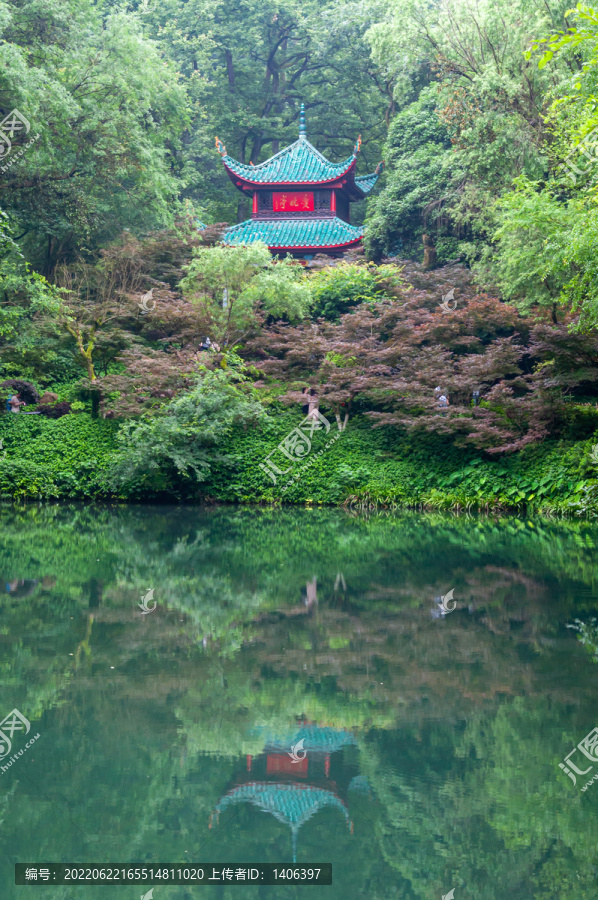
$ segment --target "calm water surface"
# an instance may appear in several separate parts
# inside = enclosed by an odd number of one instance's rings
[[[14,863],[281,863],[333,863],[333,886],[154,886],[153,900],[216,898],[439,900],[454,888],[454,900],[584,900],[598,897],[598,783],[580,790],[598,769],[591,737],[587,756],[576,750],[570,761],[590,773],[575,784],[558,765],[598,724],[598,671],[591,644],[583,645],[566,625],[598,614],[598,525],[411,515],[352,516],[342,511],[55,506],[0,507],[0,719],[17,708],[41,737],[0,775],[0,897],[137,900],[150,886],[14,886]],[[452,589],[457,609],[443,616],[437,602]],[[14,732],[12,754],[24,748],[27,736]],[[138,605],[151,589],[147,604],[156,610],[144,615]]]

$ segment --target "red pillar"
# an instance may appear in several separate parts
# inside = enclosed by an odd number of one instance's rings
[[[257,191],[253,191],[253,205],[252,210],[253,214],[257,214],[258,210],[258,198]]]
[[[330,764],[330,756],[327,754],[325,758],[325,774],[327,778],[329,776]]]
[[[331,207],[330,207],[332,212],[336,212],[336,193],[333,189],[331,192]]]
[[[249,772],[251,771],[252,763],[252,755],[250,755],[248,754],[246,758],[247,762],[247,771]]]

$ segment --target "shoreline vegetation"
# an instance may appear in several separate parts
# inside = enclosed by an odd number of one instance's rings
[[[598,167],[596,158],[598,18],[590,6],[566,10],[559,1],[490,4],[364,4],[357,16],[349,0],[286,0],[280,5],[245,3],[241,29],[237,6],[172,0],[170,6],[65,0],[45,8],[32,32],[29,5],[1,4],[2,45],[11,65],[0,68],[5,114],[0,124],[3,169],[0,202],[0,497],[16,500],[64,499],[289,504],[486,511],[596,517],[598,508]],[[316,411],[330,424],[307,435],[302,420]],[[354,242],[327,232],[333,221],[353,228]],[[302,168],[307,140],[323,169]],[[336,424],[343,437],[327,447]]]
[[[259,463],[269,455],[299,421],[296,411],[281,410],[264,431],[239,429],[228,438],[226,449],[230,459],[213,463],[205,481],[179,477],[161,489],[111,491],[106,480],[113,460],[118,457],[118,421],[94,419],[87,413],[72,414],[56,420],[15,416],[0,418],[0,436],[8,454],[0,463],[0,501],[85,500],[116,502],[134,502],[340,506],[349,510],[380,509],[410,509],[501,514],[595,517],[597,489],[592,441],[550,441],[503,459],[486,459],[471,451],[460,451],[438,436],[397,438],[391,428],[373,429],[364,416],[352,419],[325,450],[331,438],[324,434],[314,440],[311,454],[274,483],[259,469]]]
[[[0,416],[0,498],[4,500],[104,500],[144,502],[329,505],[355,509],[409,509],[595,517],[598,510],[598,411],[593,395],[598,377],[598,337],[518,313],[513,307],[480,293],[470,270],[459,264],[428,271],[414,262],[390,260],[377,267],[362,259],[341,261],[298,277],[308,281],[322,315],[315,321],[275,322],[222,350],[197,350],[197,307],[171,294],[157,301],[156,308],[139,317],[137,348],[120,352],[101,374],[60,385],[42,380],[22,382],[31,399],[42,398],[24,408],[38,415],[6,414]],[[299,428],[315,406],[317,427]],[[439,303],[452,285],[454,300],[446,310]],[[449,395],[449,407],[438,405],[439,390]],[[261,266],[269,257],[257,247]],[[226,264],[237,251],[224,250]]]

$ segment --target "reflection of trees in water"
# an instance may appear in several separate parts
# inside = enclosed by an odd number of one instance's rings
[[[90,658],[141,661],[148,648],[159,654],[188,653],[195,643],[234,654],[242,644],[260,644],[260,663],[310,679],[333,679],[340,690],[367,694],[372,709],[401,701],[405,667],[413,674],[413,692],[428,688],[442,705],[453,689],[443,673],[452,666],[460,667],[462,689],[471,699],[530,689],[531,668],[520,664],[521,650],[548,653],[548,644],[571,618],[581,583],[591,587],[595,578],[594,552],[598,528],[584,523],[528,524],[517,520],[459,519],[445,516],[385,515],[356,518],[337,510],[285,510],[71,507],[5,509],[0,552],[0,568],[45,585],[9,608],[7,624],[31,655],[26,667],[31,675],[41,645],[45,652],[37,672],[41,687],[47,674],[64,670],[63,660],[89,639]],[[439,591],[454,588],[459,608],[443,621],[422,622]],[[137,602],[151,586],[159,607],[140,628]],[[93,610],[94,620],[90,637],[85,609]],[[59,654],[61,662],[48,664],[48,654]],[[476,665],[485,667],[483,680],[473,670]],[[587,609],[593,607],[590,592],[585,591]],[[566,559],[568,576],[557,570]]]
[[[438,721],[422,729],[407,727],[381,740],[371,733],[362,745],[361,766],[384,809],[379,834],[384,860],[412,884],[415,897],[428,897],[448,884],[459,884],[459,896],[493,900],[504,897],[559,898],[586,900],[595,888],[595,833],[598,817],[595,806],[584,805],[582,793],[569,790],[557,767],[559,749],[574,742],[578,726],[572,722],[568,710],[536,697],[533,701],[515,698],[491,713],[478,711],[452,728]]]
[[[346,855],[346,891],[367,883],[368,898],[390,897],[389,871],[398,896],[422,898],[445,893],[459,872],[460,896],[497,900],[521,896],[547,899],[556,896],[582,900],[593,854],[587,816],[556,764],[593,724],[596,697],[588,659],[563,626],[594,607],[596,527],[581,523],[545,524],[414,516],[349,518],[339,511],[129,509],[48,507],[2,512],[0,571],[41,583],[26,597],[0,596],[5,634],[13,649],[0,669],[6,693],[18,692],[17,706],[33,720],[53,707],[44,720],[52,730],[52,752],[44,763],[49,787],[77,807],[92,788],[94,833],[108,835],[97,858],[117,857],[125,834],[132,855],[179,858],[181,849],[195,850],[206,840],[209,816],[238,770],[240,754],[261,754],[260,726],[283,734],[300,715],[329,727],[355,729],[358,741],[357,769],[372,785],[373,797],[354,802],[355,840],[334,828],[335,839]],[[7,812],[11,823],[23,815],[22,847],[34,829],[44,836],[45,858],[60,858],[66,845],[86,849],[73,826],[51,827],[52,810],[21,785]],[[256,824],[248,809],[221,836],[241,853]],[[454,587],[458,609],[440,620],[429,616],[434,597]],[[301,836],[302,854],[317,848],[320,811]],[[137,602],[151,586],[159,607],[151,616],[140,617]],[[263,832],[283,854],[289,849],[266,823]]]

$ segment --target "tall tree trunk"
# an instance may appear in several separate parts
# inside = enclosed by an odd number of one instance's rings
[[[252,150],[251,152],[250,161],[256,164],[261,150],[262,144],[262,136],[264,135],[260,134],[255,137]]]

